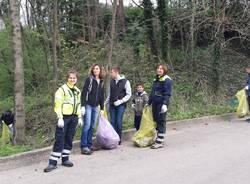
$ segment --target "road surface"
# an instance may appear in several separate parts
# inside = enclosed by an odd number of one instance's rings
[[[219,121],[196,124],[184,124],[173,125],[169,126],[168,133],[166,139],[167,145],[164,149],[152,150],[149,148],[135,148],[131,142],[125,142],[117,150],[103,151],[99,151],[90,156],[82,155],[78,153],[72,155],[71,159],[74,163],[74,168],[66,168],[60,165],[57,170],[47,173],[43,173],[43,169],[47,165],[47,161],[40,163],[34,163],[33,165],[1,172],[0,173],[0,184],[151,184],[155,183],[162,184],[250,184],[250,125],[242,120],[235,119],[230,121]]]

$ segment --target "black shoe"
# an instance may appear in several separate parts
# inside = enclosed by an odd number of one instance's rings
[[[81,150],[81,154],[87,155],[91,155],[92,153],[92,151],[88,148],[82,148]]]
[[[249,118],[245,120],[248,122],[246,123],[250,123],[250,118]]]
[[[62,165],[66,167],[73,167],[73,163],[72,162],[68,160],[68,161],[63,162]]]
[[[44,172],[50,172],[58,167],[54,165],[48,165],[44,170]]]
[[[118,144],[121,145],[121,141],[120,140]]]

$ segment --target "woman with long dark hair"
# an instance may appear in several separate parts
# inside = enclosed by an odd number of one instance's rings
[[[91,153],[97,149],[93,146],[92,140],[94,128],[95,128],[98,114],[99,113],[98,106],[100,106],[101,112],[104,108],[104,83],[103,79],[104,77],[103,70],[101,66],[97,64],[94,64],[90,69],[89,75],[84,84],[81,96],[81,112],[84,120],[84,124],[82,129],[81,140],[81,153],[84,154],[88,155],[93,154]]]

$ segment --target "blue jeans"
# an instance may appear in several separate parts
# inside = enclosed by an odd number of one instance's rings
[[[81,140],[81,148],[91,148],[92,146],[92,140],[94,128],[95,128],[98,114],[98,107],[93,107],[89,105],[86,105],[85,107],[84,124],[82,129]]]
[[[126,106],[127,105],[123,104],[118,106],[110,105],[109,109],[110,115],[111,123],[113,127],[119,136],[121,140],[122,132],[122,123],[123,117],[126,107]]]

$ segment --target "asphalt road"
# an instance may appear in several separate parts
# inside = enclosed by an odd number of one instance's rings
[[[34,163],[33,165],[6,171],[0,172],[0,184],[150,184],[154,183],[163,184],[250,184],[250,125],[242,120],[235,119],[230,121],[209,122],[200,124],[184,124],[173,125],[169,126],[168,133],[166,139],[167,145],[164,149],[152,150],[149,148],[135,148],[131,142],[126,142],[117,149],[109,151],[99,151],[90,156],[82,155],[78,153],[72,155],[71,159],[75,164],[73,168],[66,168],[60,165],[57,170],[50,173],[43,173],[43,169],[47,165],[47,161],[40,163]]]

